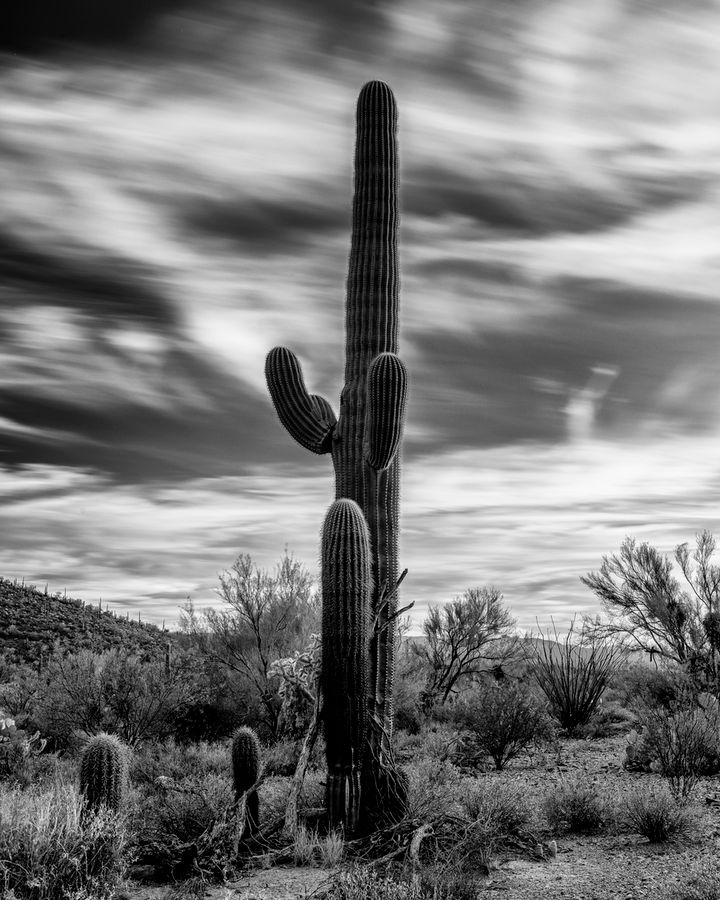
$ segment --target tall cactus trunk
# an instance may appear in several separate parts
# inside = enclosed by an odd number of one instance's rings
[[[316,454],[331,452],[334,466],[336,501],[352,500],[362,512],[368,529],[370,561],[369,618],[371,625],[367,638],[366,667],[368,724],[362,757],[364,761],[363,781],[373,786],[362,804],[383,805],[382,784],[399,784],[403,781],[383,774],[392,770],[390,752],[393,712],[394,620],[397,607],[399,454],[407,387],[406,369],[397,355],[399,278],[397,257],[398,201],[397,107],[388,85],[376,81],[365,84],[358,98],[352,233],[347,283],[345,380],[337,421],[328,400],[308,393],[297,358],[286,348],[276,348],[267,355],[266,376],[273,401],[282,424],[299,443]],[[324,720],[326,739],[340,727],[326,709]],[[375,819],[368,809],[367,822]]]
[[[405,394],[405,374],[401,362],[394,357],[398,349],[399,276],[397,255],[398,197],[397,109],[391,90],[382,82],[372,82],[364,86],[358,99],[352,234],[347,285],[345,386],[342,394],[337,438],[333,444],[333,459],[336,475],[336,498],[346,497],[355,500],[364,512],[370,534],[372,583],[371,611],[376,627],[370,637],[368,673],[371,753],[383,759],[387,755],[392,727],[393,642],[391,629],[383,627],[396,606],[393,599],[380,610],[381,592],[396,583],[398,571],[398,510],[399,464],[397,456]],[[374,378],[367,380],[372,365]]]

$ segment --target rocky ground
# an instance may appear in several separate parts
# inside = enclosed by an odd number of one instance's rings
[[[557,835],[557,856],[552,858],[545,843],[542,858],[539,852],[531,854],[507,853],[492,861],[489,874],[478,881],[478,896],[505,898],[509,900],[604,900],[609,897],[618,900],[661,900],[674,889],[688,886],[705,869],[720,868],[720,806],[704,801],[720,789],[720,778],[709,778],[701,781],[695,791],[693,807],[697,820],[694,832],[683,841],[654,845],[638,834],[604,832],[597,835]],[[554,780],[583,772],[595,779],[599,790],[608,790],[620,796],[637,785],[649,788],[662,782],[660,775],[628,773],[621,768],[625,736],[598,740],[563,742],[561,752],[530,761],[517,760],[503,773],[489,772],[478,777],[521,779],[531,794],[544,792]],[[321,894],[332,873],[318,868],[278,867],[251,871],[236,882],[222,886],[211,886],[195,895],[216,900],[301,900]],[[176,895],[173,886],[151,887],[132,885],[127,892],[127,900],[169,900]]]

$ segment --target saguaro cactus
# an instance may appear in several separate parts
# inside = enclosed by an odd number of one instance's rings
[[[234,733],[232,742],[231,755],[234,788],[236,802],[256,782],[260,774],[261,760],[261,752],[259,739],[253,729],[245,726],[240,726]],[[246,813],[245,826],[242,837],[246,838],[253,834],[259,826],[259,798],[257,789],[247,794],[245,808]]]
[[[122,807],[125,797],[128,775],[127,750],[124,744],[115,735],[100,733],[89,739],[81,754],[80,777],[80,787],[89,809],[97,810],[103,805],[116,812]]]
[[[370,544],[367,524],[359,506],[353,500],[339,499],[331,505],[324,522],[321,544],[322,616],[322,657],[321,686],[324,704],[325,730],[328,768],[327,787],[327,806],[330,826],[343,825],[348,833],[356,831],[360,816],[361,780],[367,724],[367,643],[370,606]]]
[[[301,445],[317,454],[331,453],[334,467],[336,498],[351,500],[358,504],[367,522],[370,545],[370,615],[372,622],[367,649],[368,719],[366,764],[377,771],[388,766],[393,713],[394,635],[392,626],[396,609],[399,468],[398,453],[402,429],[407,386],[406,369],[397,355],[399,278],[397,256],[398,205],[397,200],[397,107],[389,86],[376,80],[364,86],[358,98],[352,233],[347,283],[345,384],[341,393],[339,419],[325,398],[307,393],[299,362],[288,348],[274,348],[266,359],[266,376],[271,396],[282,424]],[[325,716],[326,733],[337,726]]]

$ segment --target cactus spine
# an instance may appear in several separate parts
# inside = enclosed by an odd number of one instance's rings
[[[368,689],[368,723],[364,772],[376,786],[391,766],[390,755],[393,710],[394,642],[393,622],[397,605],[399,450],[403,423],[407,384],[405,367],[397,355],[399,279],[397,255],[398,204],[397,199],[397,109],[391,89],[383,82],[373,81],[364,86],[358,98],[352,231],[347,283],[345,384],[341,393],[339,419],[325,398],[307,393],[299,362],[291,351],[282,347],[271,350],[266,361],[266,379],[279,418],[294,439],[313,453],[333,455],[336,500],[353,500],[361,509],[368,527],[370,551],[370,615],[373,625],[367,638],[366,673]],[[325,715],[325,733],[333,744],[332,732],[339,724]]]
[[[232,742],[231,755],[235,797],[236,803],[247,790],[257,781],[260,774],[261,758],[260,742],[254,730],[245,726],[241,726],[235,731]],[[242,837],[246,838],[253,834],[259,826],[259,797],[256,789],[246,795],[246,815],[245,826]]]
[[[127,750],[124,744],[115,735],[100,733],[90,738],[82,751],[80,770],[80,787],[88,808],[96,811],[103,805],[114,811],[119,811],[124,803],[128,776]]]
[[[366,521],[359,506],[353,500],[339,499],[331,505],[324,522],[321,544],[322,618],[322,658],[321,687],[324,704],[326,755],[328,763],[327,804],[330,827],[343,826],[348,833],[356,832],[360,817],[361,779],[367,723],[367,645],[370,597],[370,541]]]

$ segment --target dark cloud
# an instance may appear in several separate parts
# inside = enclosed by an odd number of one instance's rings
[[[328,0],[288,0],[282,3],[245,2],[238,3],[226,0],[24,0],[9,6],[3,15],[3,28],[0,32],[0,49],[39,53],[55,50],[58,44],[124,45],[128,44],[173,53],[180,49],[187,54],[201,50],[210,55],[213,51],[207,39],[210,31],[215,34],[215,57],[227,47],[223,39],[229,34],[244,36],[251,42],[258,29],[265,29],[290,14],[307,24],[303,37],[314,34],[318,52],[329,54],[346,52],[364,41],[366,34],[385,34],[387,4],[369,0],[346,0],[341,5]],[[175,14],[155,29],[158,18],[168,13]]]
[[[95,249],[67,248],[53,252],[33,246],[13,235],[0,231],[0,297],[5,308],[15,305],[50,305],[87,312],[101,324],[117,320],[174,328],[178,321],[174,306],[151,282],[151,273],[142,269],[139,265],[118,257],[113,258]]]
[[[562,403],[559,398],[534,394],[531,380],[545,359],[545,350],[538,346],[532,335],[510,334],[494,334],[491,341],[479,330],[472,334],[426,334],[413,338],[414,354],[422,359],[421,371],[411,371],[408,416],[411,426],[419,427],[423,437],[414,442],[409,438],[405,443],[407,454],[423,454],[433,447],[443,451],[474,447],[488,447],[525,440],[559,440],[563,433]]]
[[[381,37],[386,34],[388,29],[387,12],[394,4],[388,0],[347,0],[341,4],[331,0],[287,0],[283,5],[285,9],[294,11],[298,17],[318,26],[317,37],[317,44],[320,51],[330,54],[339,54],[361,45],[369,38]]]
[[[179,215],[182,223],[193,232],[231,241],[250,252],[271,255],[296,251],[322,235],[340,230],[350,231],[350,205],[345,191],[332,203],[333,197],[328,198],[327,184],[322,190],[317,184],[305,188],[306,199],[275,199],[263,201],[255,198],[212,199],[196,199],[189,201]],[[323,195],[323,204],[310,198]]]
[[[124,42],[137,36],[152,18],[158,14],[181,4],[178,0],[23,0],[23,3],[9,3],[3,11],[3,27],[0,31],[0,48],[35,52],[48,50],[58,41],[85,42],[102,41],[112,43]]]
[[[269,398],[265,400],[241,382],[202,359],[200,352],[177,350],[169,354],[164,365],[164,377],[173,400],[162,408],[150,408],[119,387],[115,397],[109,391],[104,405],[86,403],[83,397],[69,395],[63,400],[31,394],[25,387],[5,388],[0,396],[0,415],[34,431],[1,431],[0,463],[13,467],[35,462],[97,470],[115,480],[129,484],[157,480],[174,480],[240,474],[258,465],[280,459],[307,460],[307,455],[298,447],[295,453],[281,442],[274,428],[275,415]],[[184,403],[178,396],[185,384],[202,398]]]
[[[596,161],[598,168],[607,170],[608,182],[603,188],[590,187],[552,168],[548,161],[528,159],[523,167],[516,158],[505,168],[496,162],[478,157],[476,171],[466,168],[461,171],[440,166],[426,166],[410,170],[403,175],[403,213],[434,219],[450,215],[463,216],[491,230],[524,236],[544,236],[558,232],[584,233],[607,229],[619,225],[641,212],[696,198],[707,185],[707,178],[700,173],[688,173],[672,178],[665,172],[658,174],[641,171],[631,177],[622,173],[617,155],[602,154],[603,159]]]
[[[612,390],[617,402],[604,405],[600,412],[600,423],[609,428],[630,428],[644,419],[655,418],[683,431],[699,433],[716,427],[713,410],[717,410],[717,384],[720,379],[720,361],[716,348],[720,324],[720,307],[714,302],[687,295],[642,289],[610,281],[569,278],[557,282],[554,289],[565,301],[575,367],[591,359],[617,364],[621,370]]]
[[[407,442],[410,454],[426,452],[433,443],[441,448],[486,447],[524,441],[563,441],[567,434],[566,408],[572,393],[586,386],[593,365],[613,366],[618,373],[598,411],[597,430],[599,434],[631,434],[645,423],[657,422],[667,429],[700,434],[717,426],[717,384],[720,379],[720,363],[716,351],[716,339],[720,326],[720,310],[716,304],[699,299],[643,290],[612,282],[596,282],[570,278],[545,286],[544,290],[562,302],[548,308],[538,295],[539,309],[550,308],[552,312],[529,317],[523,330],[491,325],[463,333],[415,334],[412,339],[413,355],[422,359],[422,366],[412,372],[408,418],[425,437]]]
[[[493,0],[464,4],[450,4],[443,10],[442,27],[446,32],[448,39],[439,41],[438,46],[442,48],[441,55],[422,60],[422,65],[430,71],[436,79],[441,79],[452,85],[454,90],[463,89],[479,97],[488,98],[498,103],[507,104],[516,101],[521,96],[523,37],[527,22],[527,12],[534,0],[516,0],[506,3],[499,3]]]
[[[447,277],[451,277],[455,279],[466,279],[476,285],[483,285],[488,283],[520,286],[524,284],[524,273],[521,267],[501,261],[475,259],[466,257],[461,259],[441,257],[441,258],[420,261],[413,264],[412,269],[413,276],[430,281]]]

